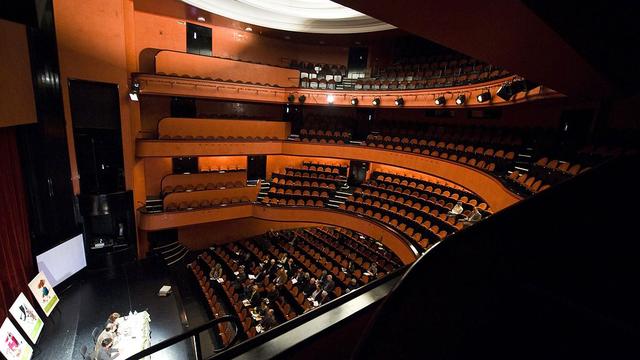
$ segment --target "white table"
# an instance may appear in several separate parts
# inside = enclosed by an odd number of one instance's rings
[[[150,316],[147,311],[138,313],[130,313],[115,320],[118,326],[117,335],[113,340],[113,344],[112,348],[118,350],[118,356],[112,359],[119,360],[125,359],[149,347],[150,345]],[[102,344],[96,344],[96,352],[101,345]]]

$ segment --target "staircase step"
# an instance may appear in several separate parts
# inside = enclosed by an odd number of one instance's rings
[[[170,266],[177,263],[183,259],[185,258],[185,257],[189,252],[188,248],[185,247],[183,251],[180,256],[172,261],[167,263],[168,266]]]
[[[161,250],[162,249],[166,249],[168,247],[174,246],[179,243],[176,241],[173,242],[165,245],[159,246],[152,248],[152,250],[157,251]]]

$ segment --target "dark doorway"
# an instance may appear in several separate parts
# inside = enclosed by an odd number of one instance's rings
[[[171,117],[195,118],[197,113],[195,99],[189,98],[173,97],[171,101]]]
[[[173,174],[184,174],[188,173],[191,174],[199,172],[198,165],[198,157],[173,157],[172,162]]]
[[[212,55],[212,29],[210,28],[190,23],[187,23],[187,52],[189,53],[210,56]]]
[[[367,66],[368,58],[368,48],[364,47],[352,47],[349,49],[348,68],[349,72],[357,72],[366,70]]]
[[[253,155],[247,157],[247,180],[251,180],[266,179],[266,155]]]
[[[348,184],[351,186],[356,186],[362,184],[366,179],[366,175],[369,169],[370,163],[366,162],[354,160],[350,160],[350,168],[348,180]]]
[[[102,194],[125,190],[119,97],[117,84],[113,84],[79,80],[70,80],[69,85],[71,110],[77,165],[80,178],[81,194]]]

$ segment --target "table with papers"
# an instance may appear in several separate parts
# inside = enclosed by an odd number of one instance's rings
[[[118,351],[118,355],[112,359],[125,359],[147,348],[151,345],[150,338],[150,316],[147,310],[139,313],[135,312],[116,319],[117,329],[116,335],[113,339],[113,344],[112,348]],[[96,352],[101,345],[102,344],[96,344]],[[144,359],[150,359],[148,357]]]

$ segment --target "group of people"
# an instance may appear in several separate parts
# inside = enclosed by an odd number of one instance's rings
[[[96,360],[110,360],[114,357],[116,357],[119,355],[118,351],[114,346],[114,341],[118,334],[118,325],[116,320],[120,317],[120,313],[114,312],[109,316],[104,329],[98,337],[97,340],[97,345],[100,345],[97,349],[96,356]]]
[[[279,324],[274,315],[273,305],[281,295],[282,287],[290,280],[314,306],[319,306],[331,300],[334,295],[336,284],[332,274],[323,271],[320,277],[316,278],[297,265],[293,258],[288,257],[286,253],[282,253],[276,258],[266,255],[261,259],[255,259],[250,252],[241,249],[232,256],[232,260],[238,264],[238,268],[233,285],[237,293],[244,297],[244,302],[259,321],[256,323],[265,331]],[[281,238],[281,233],[271,230],[256,243],[266,253],[272,242]],[[223,277],[222,264],[216,263],[208,274],[213,281]],[[355,278],[350,278],[344,291],[349,292],[357,288],[358,284]],[[295,244],[299,239],[295,233],[287,233],[289,244]],[[352,262],[349,269],[343,269],[348,273],[352,273],[356,266]],[[374,277],[377,271],[375,264],[368,271],[373,271]],[[261,286],[265,279],[269,279],[266,286]]]
[[[463,223],[470,224],[474,223],[482,219],[482,215],[478,208],[474,206],[472,211],[466,216],[462,215],[464,209],[460,200],[454,206],[448,213],[449,216],[453,216],[460,219]]]

